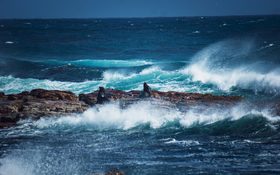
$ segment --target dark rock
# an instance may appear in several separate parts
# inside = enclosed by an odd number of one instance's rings
[[[87,94],[81,94],[78,96],[71,92],[54,90],[35,89],[30,92],[24,92],[17,94],[6,95],[3,93],[0,94],[0,126],[10,126],[13,122],[15,125],[17,121],[28,117],[33,119],[37,119],[44,116],[62,116],[71,113],[81,113],[88,109],[91,106],[95,105],[97,101],[98,91]],[[169,92],[151,91],[151,96],[148,100],[166,101],[173,105],[183,108],[191,105],[204,104],[208,104],[231,105],[241,100],[241,97],[233,96],[216,96],[208,94],[173,92]],[[110,102],[120,101],[122,108],[126,106],[143,99],[139,97],[142,91],[131,91],[127,92],[119,90],[109,89],[105,89],[106,97]],[[163,103],[156,103],[162,105],[166,105]]]
[[[123,172],[117,169],[112,169],[114,170],[111,170],[105,173],[105,175],[125,175]]]
[[[98,95],[97,96],[97,100],[96,104],[103,104],[109,102],[109,98],[108,100],[105,90],[105,88],[103,87],[99,87]]]
[[[41,89],[35,89],[30,92],[30,95],[40,99],[55,100],[63,100],[74,101],[78,101],[78,99],[76,95],[74,93],[66,91],[50,90],[52,91]]]
[[[143,86],[143,90],[140,95],[141,98],[151,97],[151,89],[149,85],[145,82],[144,82]]]
[[[92,106],[95,104],[96,104],[97,100],[97,93],[91,93],[89,94],[80,94],[79,96],[79,100],[84,102],[89,105]]]
[[[11,95],[6,96],[9,97],[6,99],[11,100],[16,100],[21,96]]]
[[[4,97],[5,95],[5,93],[4,92],[0,92],[0,98]]]

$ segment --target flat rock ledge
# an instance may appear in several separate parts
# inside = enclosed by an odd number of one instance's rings
[[[81,113],[97,103],[96,102],[98,91],[86,94],[81,94],[78,96],[72,92],[66,91],[35,89],[29,92],[25,91],[23,93],[6,95],[0,91],[0,128],[9,127],[15,125],[19,120],[29,118],[34,119],[38,119],[41,117],[61,116],[73,113]],[[141,91],[129,91],[129,92],[111,89],[106,89],[106,94],[110,101],[120,101],[123,106],[125,106],[141,100],[151,100],[164,101],[176,106],[185,107],[195,105],[214,105],[212,104],[221,105],[229,105],[234,104],[240,101],[242,97],[236,96],[216,96],[209,94],[174,92],[172,91],[168,92],[152,91],[152,97],[143,99],[144,98],[139,98]]]

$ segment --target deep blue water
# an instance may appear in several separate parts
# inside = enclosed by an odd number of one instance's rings
[[[102,86],[124,90],[142,89],[142,82],[147,82],[154,90],[208,93],[218,95],[239,95],[244,97],[244,101],[229,109],[222,109],[197,106],[187,111],[180,111],[174,108],[167,109],[148,102],[137,103],[126,109],[120,109],[117,104],[109,104],[98,108],[92,108],[84,113],[71,116],[42,119],[38,121],[23,121],[16,127],[0,130],[0,175],[69,174],[79,174],[101,173],[116,167],[129,174],[280,174],[280,151],[279,118],[270,103],[280,100],[280,16],[251,16],[249,17],[213,17],[167,18],[119,19],[68,19],[46,20],[0,20],[0,90],[8,94],[38,88],[68,90],[78,94],[91,92]]]

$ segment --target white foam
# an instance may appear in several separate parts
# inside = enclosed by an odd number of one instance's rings
[[[6,41],[5,44],[14,44],[14,42],[12,41]]]
[[[65,154],[61,155],[57,155],[54,150],[42,149],[38,146],[32,145],[26,145],[22,144],[23,149],[16,149],[8,155],[1,159],[0,160],[0,175],[27,175],[50,174],[78,174],[80,165],[79,160],[75,160],[71,159],[69,155]],[[61,157],[61,159],[58,159],[57,156]]]
[[[152,65],[153,63],[149,61],[143,60],[110,60],[106,59],[102,60],[82,59],[80,60],[76,60],[68,62],[65,61],[51,60],[48,62],[59,63],[65,64],[66,63],[70,63],[73,65],[83,66],[92,67],[101,67],[105,68],[120,67],[131,67],[148,65]]]
[[[256,92],[261,91],[265,91],[269,93],[278,93],[280,90],[280,68],[276,68],[264,71],[259,71],[259,67],[252,63],[242,64],[240,61],[239,66],[226,65],[222,65],[226,62],[229,64],[231,60],[226,59],[233,59],[241,55],[245,55],[249,53],[251,49],[253,44],[249,41],[237,43],[233,41],[224,41],[212,45],[204,49],[200,52],[194,56],[193,63],[186,67],[183,71],[181,72],[192,76],[194,81],[200,81],[203,83],[211,83],[217,85],[221,90],[228,91],[235,86],[246,89],[251,89]],[[274,46],[270,44],[269,47]]]
[[[270,43],[270,44],[264,46],[259,49],[260,50],[272,47],[274,46],[274,43]],[[265,44],[268,42],[264,41]]]
[[[167,122],[175,120],[179,113],[175,111],[166,109],[160,107],[156,108],[148,102],[146,103],[138,103],[126,109],[121,109],[118,104],[109,104],[96,108],[92,108],[86,111],[82,115],[63,117],[56,119],[58,120],[46,119],[42,119],[36,122],[36,125],[41,128],[52,126],[63,125],[92,125],[99,128],[114,128],[127,129],[135,127],[142,124],[149,124],[153,128],[159,128]]]
[[[163,143],[167,144],[171,144],[173,145],[186,146],[184,147],[189,146],[195,146],[200,144],[199,141],[191,140],[177,140],[173,138],[174,139],[172,139]]]
[[[16,93],[24,91],[29,91],[36,88],[41,88],[51,90],[57,89],[58,90],[66,90],[71,91],[78,94],[81,93],[88,93],[93,91],[100,86],[104,86],[110,88],[114,88],[126,90],[138,89],[138,90],[142,89],[142,85],[144,81],[148,81],[152,88],[162,90],[164,91],[169,90],[178,90],[185,91],[176,81],[171,79],[182,76],[182,74],[178,72],[174,71],[164,71],[157,67],[152,66],[152,67],[147,68],[138,73],[129,73],[118,71],[105,71],[102,76],[102,80],[90,80],[82,82],[68,82],[62,81],[42,80],[31,78],[24,79],[20,78],[16,78],[11,76],[0,76],[0,80],[2,83],[0,86],[0,91],[7,93]]]
[[[0,160],[1,165],[0,168],[0,175],[33,175],[34,173],[34,169],[32,165],[26,161],[13,157],[9,157]]]
[[[93,81],[75,82],[64,82],[60,81],[42,80],[30,78],[25,79],[17,78],[10,76],[0,76],[0,80],[2,83],[0,86],[0,91],[2,91],[8,94],[11,93],[18,93],[24,91],[29,91],[36,88],[41,88],[49,90],[56,90],[54,89],[61,90],[67,90],[71,91],[75,93],[84,93],[91,92],[95,89],[93,88],[98,88],[99,85],[100,87],[100,82],[92,80]]]
[[[122,80],[136,78],[140,78],[140,77],[145,75],[157,73],[161,73],[164,74],[165,72],[160,69],[160,68],[156,66],[154,66],[144,69],[139,73],[132,73],[128,74],[124,72],[107,71],[106,70],[103,74],[103,80],[106,81],[111,81]]]
[[[247,89],[252,89],[256,91],[264,90],[268,92],[276,92],[280,90],[280,79],[279,77],[280,73],[280,69],[276,69],[266,73],[260,73],[256,71],[246,69],[246,67],[242,67],[231,70],[227,72],[218,72],[209,70],[208,68],[198,64],[195,64],[185,69],[185,73],[193,75],[193,80],[198,81],[205,83],[212,83],[217,85],[221,89],[227,91],[232,87],[236,86]]]
[[[107,81],[120,80],[129,78],[133,76],[134,75],[127,75],[117,72],[109,71],[105,71],[103,74],[103,80]]]
[[[163,72],[160,68],[156,66],[152,66],[152,67],[147,68],[141,71],[140,74],[145,75],[143,74],[148,74],[160,71],[161,72]]]
[[[100,129],[113,128],[123,129],[126,130],[140,125],[147,124],[152,128],[158,128],[166,126],[166,124],[174,122],[179,122],[182,126],[187,128],[199,125],[207,125],[227,119],[230,120],[237,120],[247,115],[258,116],[262,116],[272,123],[280,121],[280,117],[278,116],[271,115],[269,110],[265,109],[257,109],[246,107],[244,103],[228,109],[212,107],[207,107],[207,108],[198,106],[192,108],[186,112],[181,112],[179,111],[171,105],[157,105],[157,103],[145,101],[143,102],[136,103],[125,109],[121,109],[118,104],[114,103],[105,105],[98,107],[94,107],[89,109],[82,114],[56,118],[43,118],[33,123],[37,128],[44,128],[62,126],[89,126]]]

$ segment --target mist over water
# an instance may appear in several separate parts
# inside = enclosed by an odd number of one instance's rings
[[[280,42],[280,16],[253,16],[251,17],[220,17],[125,19],[51,20],[0,20],[0,54],[0,90],[7,94],[29,91],[36,88],[66,90],[79,94],[95,91],[100,86],[128,91],[133,90],[141,90],[143,82],[147,82],[153,90],[204,93],[219,95],[242,95],[243,101],[233,106],[225,108],[220,106],[187,106],[186,110],[179,109],[172,104],[164,101],[141,101],[124,108],[117,102],[91,108],[81,114],[47,117],[36,121],[26,120],[20,121],[16,127],[0,129],[0,175],[17,175],[82,174],[103,173],[114,168],[119,168],[127,174],[229,174],[237,172],[241,174],[279,174],[280,156],[279,152],[280,130],[280,119],[272,103],[279,100],[280,84]]]
[[[279,64],[278,60],[271,60],[268,58],[260,59],[256,52],[253,41],[251,40],[226,40],[211,45],[201,51],[194,56],[193,60],[191,65],[187,67],[184,71],[187,75],[188,74],[192,75],[194,81],[200,81],[203,83],[212,83],[218,86],[222,90],[229,91],[231,88],[236,87],[244,89],[250,89],[256,92],[265,92],[269,94],[279,94],[280,81],[279,77],[280,73]]]

